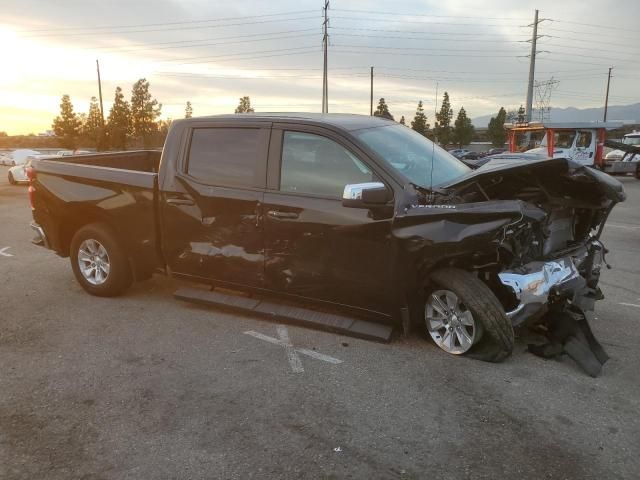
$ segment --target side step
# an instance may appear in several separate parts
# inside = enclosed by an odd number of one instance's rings
[[[206,306],[212,306],[228,310],[256,314],[284,322],[346,335],[359,338],[387,343],[390,341],[393,328],[387,325],[370,322],[340,315],[321,312],[299,307],[275,303],[260,299],[249,298],[230,294],[193,288],[181,288],[174,293],[174,298]]]

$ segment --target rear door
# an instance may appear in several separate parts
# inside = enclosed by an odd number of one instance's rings
[[[343,207],[341,199],[345,184],[380,181],[366,157],[353,145],[336,134],[323,129],[309,126],[273,124],[272,147],[269,159],[268,186],[264,201],[266,276],[265,281],[268,288],[282,293],[389,314],[389,298],[393,287],[389,284],[394,256],[390,232],[393,207],[383,213],[369,210]]]
[[[170,179],[171,188],[163,188],[160,201],[163,238],[163,248],[166,261],[174,274],[236,285],[262,287],[264,283],[264,250],[261,211],[266,178],[266,165],[270,131],[270,122],[243,123],[199,122],[188,128],[183,134],[181,154],[177,158],[175,178]]]

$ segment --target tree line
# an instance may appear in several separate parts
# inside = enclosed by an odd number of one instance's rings
[[[157,120],[161,113],[162,105],[150,94],[150,83],[144,78],[140,78],[132,87],[130,100],[126,100],[121,87],[116,87],[113,104],[105,121],[96,98],[92,96],[87,114],[76,114],[69,95],[63,95],[60,106],[60,114],[53,120],[53,129],[62,146],[75,149],[81,141],[100,150],[113,149],[123,150],[132,145],[148,148],[162,145],[172,120]],[[455,145],[459,147],[469,144],[474,136],[475,130],[463,105],[459,110],[455,119],[449,95],[445,90],[433,127],[429,124],[422,100],[418,102],[415,115],[409,126],[413,130],[445,147]],[[491,117],[486,135],[494,146],[503,146],[506,139],[504,125],[505,121],[516,121],[521,115],[522,106],[519,111],[506,111],[502,106],[496,117]],[[374,116],[395,120],[384,98],[380,98]],[[234,113],[249,113],[254,112],[249,96],[242,96]],[[186,101],[184,118],[191,118],[193,114],[192,102]],[[398,122],[406,126],[404,115]]]
[[[150,94],[150,83],[144,77],[133,84],[130,100],[126,100],[122,88],[116,87],[112,106],[106,119],[104,119],[96,97],[91,97],[87,114],[75,112],[70,96],[66,94],[62,96],[59,115],[54,118],[52,128],[61,146],[71,149],[77,148],[80,143],[94,147],[98,150],[106,150],[110,149],[125,150],[129,146],[143,146],[147,148],[162,145],[167,134],[172,120],[157,120],[161,114],[162,104]],[[249,96],[241,97],[234,113],[244,113],[253,112]],[[185,118],[190,118],[194,115],[191,102],[187,100],[185,108]]]
[[[461,147],[470,143],[476,132],[463,105],[459,110],[455,120],[453,120],[453,111],[449,94],[445,90],[440,109],[435,115],[435,122],[432,128],[425,113],[422,100],[418,102],[415,115],[410,124],[410,128],[424,136],[444,146],[454,145]],[[506,140],[506,133],[503,126],[506,121],[515,121],[521,114],[522,107],[518,112],[513,111],[507,112],[502,106],[496,117],[491,118],[487,132],[487,136],[494,146],[503,146]],[[384,98],[380,98],[374,116],[395,120]],[[400,124],[407,125],[403,115],[399,120]]]

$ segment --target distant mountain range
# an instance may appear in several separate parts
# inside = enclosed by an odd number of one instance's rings
[[[551,121],[555,122],[602,121],[603,117],[604,107],[579,109],[579,108],[570,107],[566,108],[552,108],[550,113]],[[640,123],[640,103],[628,105],[614,105],[608,107],[608,121],[621,121],[624,123]],[[472,123],[478,128],[486,128],[491,118],[497,114],[497,112],[492,115],[485,115],[472,119]]]

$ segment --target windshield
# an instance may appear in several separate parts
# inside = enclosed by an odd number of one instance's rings
[[[623,143],[629,145],[640,145],[640,136],[625,136],[623,139]]]
[[[427,188],[431,185],[435,186],[453,181],[469,172],[470,168],[450,154],[420,134],[405,126],[399,124],[365,129],[353,132],[355,136],[382,158],[386,162],[415,184]],[[431,173],[434,177],[431,183]]]

